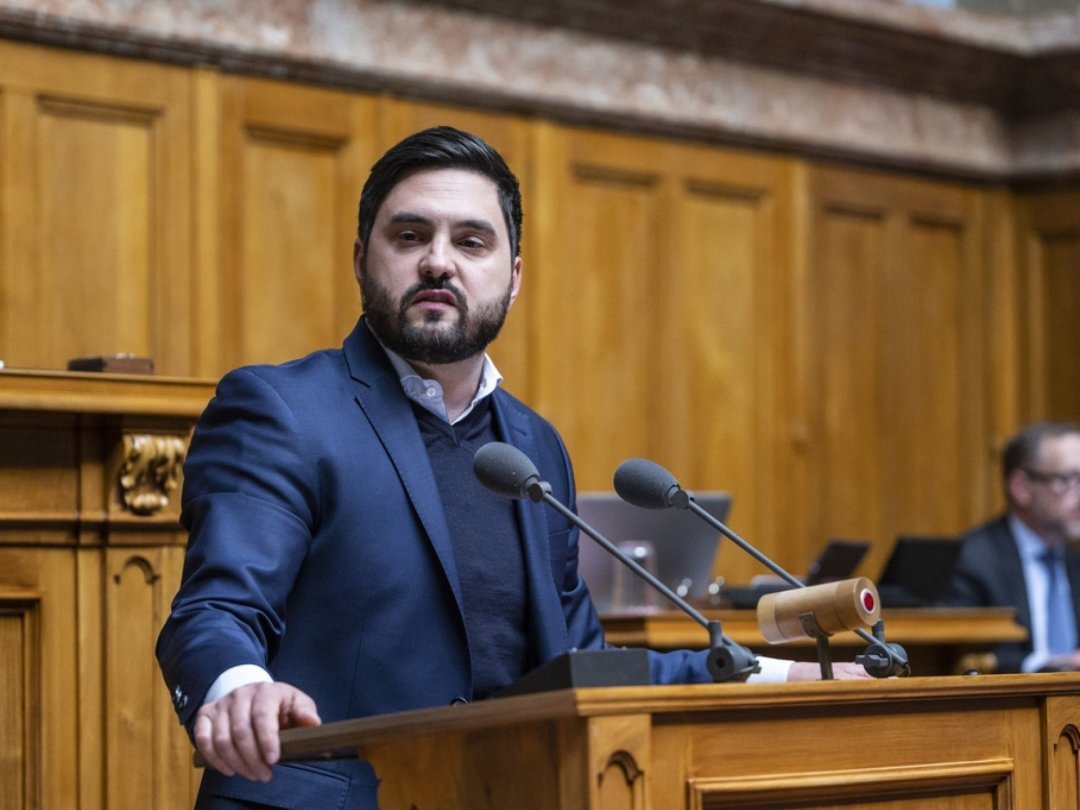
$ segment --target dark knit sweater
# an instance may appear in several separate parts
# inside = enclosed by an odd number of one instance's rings
[[[453,544],[462,597],[471,663],[474,699],[483,698],[520,677],[526,669],[526,610],[524,565],[513,501],[494,494],[478,482],[471,468],[476,449],[495,438],[490,398],[483,398],[465,418],[453,426],[417,405],[413,405],[438,485]]]

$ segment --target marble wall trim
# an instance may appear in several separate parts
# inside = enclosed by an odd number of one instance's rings
[[[247,0],[1,0],[0,37],[182,64],[212,64],[224,71],[413,96],[607,126],[983,180],[1049,180],[1080,175],[1080,129],[1071,110],[1080,108],[1080,71],[1076,69],[1080,37],[1047,36],[1035,23],[995,18],[958,29],[957,16],[920,8],[897,17],[898,3],[858,0],[870,12],[858,19],[845,0],[738,0],[739,16],[729,0],[665,0],[627,0],[618,14],[614,0],[580,2],[578,15],[544,17],[567,7],[568,0],[506,2],[497,14],[493,0],[278,0],[272,3]],[[683,15],[681,28],[721,31],[736,45],[706,36],[707,45],[637,31],[659,8]],[[604,13],[632,30],[597,30]]]

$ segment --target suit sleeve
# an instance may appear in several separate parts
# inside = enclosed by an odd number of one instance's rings
[[[268,670],[285,627],[287,595],[310,546],[317,505],[312,464],[303,454],[305,443],[293,414],[269,384],[251,369],[227,374],[197,426],[185,464],[181,522],[189,532],[189,543],[180,587],[157,643],[158,659],[182,724],[188,725],[214,679],[230,667],[251,663]]]

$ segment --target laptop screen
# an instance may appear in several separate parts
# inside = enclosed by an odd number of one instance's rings
[[[839,539],[830,539],[823,550],[811,564],[804,580],[805,585],[810,586],[846,579],[852,576],[858,565],[869,549],[870,545],[869,541]]]
[[[582,492],[577,495],[577,514],[601,535],[617,545],[622,541],[637,540],[651,543],[656,553],[656,575],[666,585],[676,591],[683,582],[688,582],[687,599],[706,596],[720,539],[718,532],[699,516],[682,509],[648,510],[626,503],[613,492]],[[586,583],[597,609],[602,612],[612,610],[615,565],[622,566],[606,549],[582,532],[579,543],[579,571]],[[719,492],[694,493],[697,504],[722,523],[726,520],[731,504],[731,495]],[[658,604],[664,609],[672,607],[663,596],[658,596]]]

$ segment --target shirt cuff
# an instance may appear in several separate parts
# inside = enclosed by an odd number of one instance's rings
[[[1048,664],[1052,657],[1050,653],[1044,652],[1035,652],[1031,653],[1022,660],[1020,670],[1025,673],[1032,673],[1041,671]]]
[[[747,683],[777,683],[786,681],[793,661],[758,656],[757,660],[760,667],[760,671],[749,676]]]
[[[211,685],[205,697],[203,705],[207,704],[224,697],[235,689],[252,683],[273,682],[273,678],[263,669],[257,665],[245,664],[230,668],[221,674]]]

